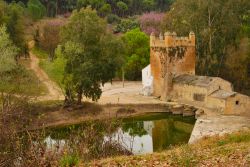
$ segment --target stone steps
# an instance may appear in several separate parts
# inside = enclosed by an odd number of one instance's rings
[[[195,116],[197,118],[204,114],[204,111],[202,109],[198,109],[194,107],[189,105],[179,104],[174,104],[176,105],[171,105],[169,108],[170,112],[172,112],[172,114],[176,115],[191,116]]]

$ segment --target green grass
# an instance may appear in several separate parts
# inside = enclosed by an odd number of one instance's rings
[[[33,47],[35,48],[32,48],[31,52],[36,55],[39,59],[48,59],[48,53],[41,49],[37,47]]]
[[[77,166],[79,164],[80,160],[78,156],[76,155],[65,155],[61,158],[60,163],[60,167],[70,167]]]
[[[62,58],[57,58],[52,61],[49,61],[48,58],[48,53],[39,48],[36,47],[32,49],[32,53],[37,56],[40,60],[39,66],[47,73],[50,78],[51,79],[57,83],[58,85],[62,85],[63,76],[65,64],[65,60]]]
[[[39,66],[47,73],[49,77],[59,85],[62,85],[63,75],[64,71],[65,63],[64,59],[60,58],[55,59],[53,62],[48,61],[47,59],[45,60],[40,60]]]
[[[20,66],[15,70],[3,76],[1,76],[0,89],[0,91],[4,92],[8,93],[7,92],[16,94],[34,96],[38,96],[46,94],[48,91],[45,85],[40,82],[33,71],[25,69],[24,67]]]
[[[231,135],[227,138],[221,139],[217,141],[217,145],[220,146],[222,146],[230,143],[234,143],[249,142],[250,140],[250,136],[247,132],[246,134],[236,135]]]

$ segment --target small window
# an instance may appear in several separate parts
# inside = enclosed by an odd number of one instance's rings
[[[193,100],[196,101],[204,101],[205,99],[205,94],[201,94],[195,93],[193,95]]]
[[[238,105],[239,105],[239,101],[236,101],[235,104]]]

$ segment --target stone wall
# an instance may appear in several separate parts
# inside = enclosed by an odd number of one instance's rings
[[[233,91],[233,87],[231,83],[230,82],[225,80],[218,77],[214,77],[212,82],[211,82],[208,90],[208,94],[210,94],[217,90],[221,89],[227,91]]]
[[[215,109],[217,110],[215,111],[224,112],[224,110],[226,106],[226,99],[216,98],[208,96],[207,99],[207,103],[206,105],[208,108]]]
[[[176,33],[170,33],[168,32],[164,34],[164,38],[161,34],[159,38],[155,38],[154,34],[151,34],[150,39],[150,60],[152,75],[154,80],[153,83],[154,92],[153,95],[156,96],[161,96],[163,100],[169,93],[172,89],[172,83],[171,79],[175,76],[183,74],[191,74],[195,75],[195,35],[191,32],[188,37],[177,37]]]
[[[179,84],[175,83],[173,86],[173,90],[172,90],[171,94],[173,98],[173,99],[177,100],[179,99],[183,100],[192,101],[190,102],[196,101],[204,103],[207,101],[207,89],[204,87],[195,86],[191,85],[187,85]],[[195,99],[195,96],[202,96],[205,98],[200,100],[199,99]]]
[[[237,94],[231,97],[227,98],[226,103],[226,107],[224,111],[224,114],[235,114],[233,115],[249,114],[250,112],[250,97],[248,97],[248,96],[237,93]]]

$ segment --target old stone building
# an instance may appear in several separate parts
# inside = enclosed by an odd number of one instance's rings
[[[190,74],[195,75],[195,37],[194,33],[190,33],[188,37],[177,37],[176,33],[170,33],[168,32],[164,34],[164,38],[161,34],[157,40],[153,33],[150,37],[150,59],[151,71],[153,78],[153,95],[160,96],[164,101],[168,96],[168,95],[172,88],[172,80],[175,76],[183,74]]]
[[[152,33],[150,37],[150,66],[143,70],[144,80],[143,78],[144,87],[149,87],[147,83],[151,83],[150,80],[152,80],[151,88],[150,90],[154,96],[160,97],[163,100],[172,100],[194,105],[227,114],[238,114],[250,112],[250,98],[246,96],[233,91],[233,87],[231,83],[227,81],[217,77],[199,76],[195,75],[195,34],[191,31],[188,37],[177,37],[176,33],[167,32],[163,35],[157,37]]]

